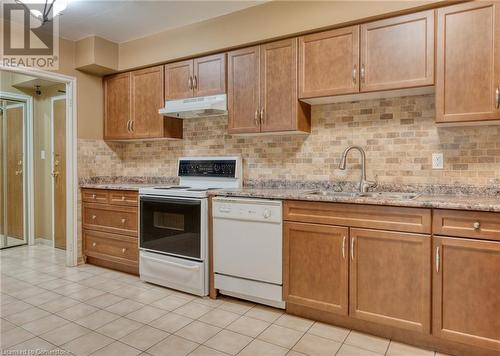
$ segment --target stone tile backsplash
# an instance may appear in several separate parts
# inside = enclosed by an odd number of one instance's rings
[[[235,136],[227,134],[227,117],[184,120],[184,139],[176,141],[152,141],[121,143],[108,143],[101,140],[78,140],[79,176],[175,176],[177,158],[183,156],[224,155],[242,155],[245,181],[268,180],[313,181],[357,181],[359,177],[359,153],[351,151],[346,172],[337,169],[342,151],[349,145],[359,145],[365,148],[367,155],[367,178],[382,183],[413,184],[459,184],[496,186],[500,184],[500,126],[440,127],[434,123],[434,95],[416,96],[312,106],[312,131],[310,135]],[[433,170],[431,164],[432,152],[442,152],[444,156],[444,170]]]

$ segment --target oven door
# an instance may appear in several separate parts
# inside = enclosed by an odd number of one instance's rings
[[[207,202],[203,199],[193,199],[175,198],[151,196],[140,196],[140,248],[142,249],[200,261],[204,260],[207,230]]]

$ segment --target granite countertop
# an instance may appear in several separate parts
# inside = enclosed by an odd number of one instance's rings
[[[84,183],[80,184],[80,188],[95,189],[121,190],[137,191],[142,188],[146,188],[151,187],[158,186],[158,184],[135,183],[129,183],[123,182],[125,183]]]
[[[423,194],[411,200],[392,199],[386,197],[382,198],[364,197],[353,197],[307,194],[317,190],[288,189],[284,188],[243,188],[227,190],[217,191],[209,193],[214,196],[260,198],[286,200],[295,200],[314,201],[363,204],[394,206],[447,209],[500,212],[500,196],[480,195],[446,194]]]

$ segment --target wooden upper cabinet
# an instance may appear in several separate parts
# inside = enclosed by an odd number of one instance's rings
[[[220,94],[226,94],[226,53],[221,54],[218,54],[194,59],[194,74],[193,79],[194,97]]]
[[[359,25],[299,37],[299,98],[309,98],[342,94],[356,93],[359,92]]]
[[[348,314],[348,263],[349,259],[348,246],[348,228],[342,227],[286,222],[284,226],[284,297],[287,302],[301,305],[323,311],[344,315]]]
[[[500,4],[496,2],[476,1],[437,9],[436,104],[436,122],[457,122],[487,120],[498,120],[500,116],[499,105],[500,65]]]
[[[229,132],[235,134],[241,133],[304,132],[310,132],[310,105],[298,101],[297,82],[297,39],[293,38],[248,48],[233,51],[228,53],[228,88]]]
[[[431,318],[431,266],[430,262],[431,248],[431,237],[427,235],[394,232],[378,230],[351,229],[350,234],[351,243],[350,258],[350,316],[359,319],[420,332],[429,333]]]
[[[163,136],[163,117],[158,114],[158,110],[164,106],[163,95],[163,66],[158,66],[132,72],[132,120],[131,129],[132,133],[135,138],[153,138]]]
[[[261,114],[261,132],[274,132],[300,130],[299,126],[304,119],[304,115],[299,106],[297,90],[297,39],[295,38],[266,44],[261,46]]]
[[[434,85],[434,11],[430,10],[368,23],[360,25],[360,32],[360,77],[361,91],[372,91]]]
[[[104,78],[105,103],[104,101],[105,113],[104,136],[105,140],[133,140],[157,138],[182,138],[182,120],[171,118],[165,118],[158,114],[158,110],[164,105],[163,96],[163,66],[158,66],[120,74]]]
[[[131,134],[130,128],[131,112],[131,72],[114,75],[104,78],[103,82],[104,86],[104,140],[120,140],[130,138]]]
[[[226,53],[214,55],[172,63],[165,65],[165,100],[172,100],[226,93]]]
[[[433,333],[437,336],[444,339],[494,350],[500,353],[500,318],[499,314],[500,298],[500,242],[495,242],[443,237],[434,237],[433,302]]]
[[[228,53],[228,110],[229,114],[228,125],[228,133],[255,133],[260,132],[260,122],[259,118],[260,112],[260,46],[253,47],[236,50]]]
[[[165,65],[165,100],[171,100],[188,98],[192,97],[194,93],[193,78],[193,68],[194,64],[192,59],[180,62],[172,63]]]

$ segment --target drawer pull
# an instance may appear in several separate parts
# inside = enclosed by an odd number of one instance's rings
[[[96,242],[93,242],[92,245],[92,247],[96,247],[97,243],[96,245]]]
[[[92,194],[92,199],[96,200],[94,199],[96,199],[96,194]]]
[[[122,196],[121,199],[123,202],[125,200],[125,196]]]
[[[92,215],[92,220],[96,220],[97,216],[96,215]]]
[[[121,252],[122,250],[122,253],[124,253],[126,252],[126,248],[122,248]]]
[[[474,230],[479,230],[481,226],[480,222],[478,221],[477,221],[473,223],[473,226]]]
[[[126,219],[124,217],[122,220],[121,218],[121,223],[124,224],[126,223]]]

